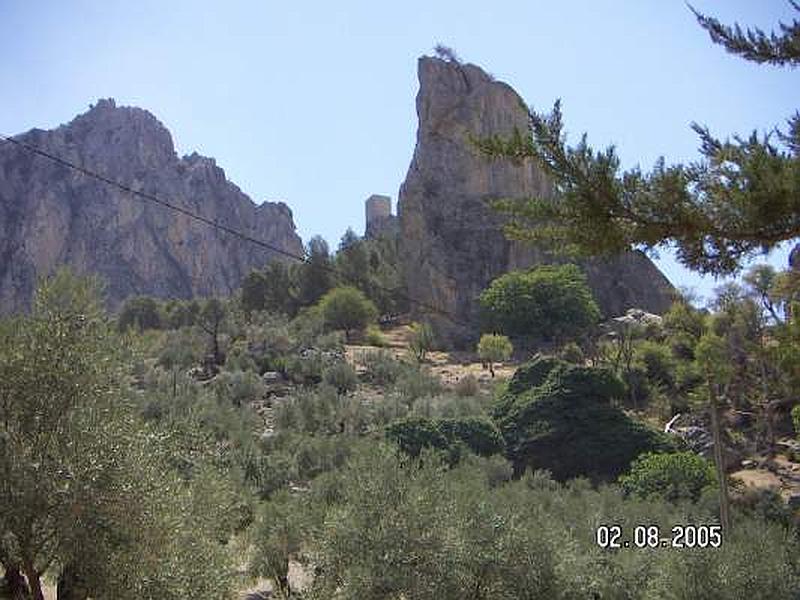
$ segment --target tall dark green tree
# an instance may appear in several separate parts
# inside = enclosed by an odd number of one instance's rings
[[[266,297],[268,284],[264,273],[255,269],[247,275],[242,282],[241,291],[241,306],[246,315],[256,311],[264,310],[266,303]]]
[[[222,357],[220,347],[219,339],[223,322],[227,315],[227,310],[225,304],[217,298],[211,298],[206,300],[201,309],[198,321],[200,328],[209,335],[211,350],[213,357],[214,364],[218,365],[222,363]]]
[[[349,227],[340,243],[335,259],[335,264],[338,277],[342,285],[356,287],[369,297],[373,297],[373,285],[369,251],[366,241],[358,238]]]
[[[156,329],[160,328],[162,324],[158,304],[154,298],[143,296],[131,297],[125,302],[118,318],[118,327],[120,331],[124,331],[132,327],[141,332],[147,329]]]
[[[308,244],[306,251],[306,260],[300,272],[300,288],[299,293],[301,304],[306,307],[315,304],[327,291],[333,287],[333,267],[328,244],[321,236],[313,236]]]
[[[613,146],[598,152],[588,145],[586,134],[572,147],[566,141],[559,101],[549,115],[530,111],[530,132],[518,132],[509,139],[493,138],[476,142],[487,155],[519,161],[534,160],[554,182],[555,195],[516,201],[498,201],[497,208],[513,216],[508,231],[511,236],[542,243],[576,254],[612,254],[635,247],[649,249],[673,243],[680,261],[689,267],[706,273],[723,274],[737,271],[745,258],[800,236],[800,112],[790,118],[786,131],[763,135],[754,134],[722,141],[701,125],[692,125],[700,139],[700,159],[690,164],[667,165],[662,158],[648,174],[637,168],[623,171]],[[695,12],[699,24],[709,32],[712,40],[743,59],[793,68],[800,64],[800,21],[780,25],[779,33],[725,26],[715,19]],[[800,12],[800,5],[792,2],[792,6]]]

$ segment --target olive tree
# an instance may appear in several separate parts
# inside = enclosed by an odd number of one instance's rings
[[[353,332],[362,330],[377,318],[377,310],[372,302],[359,289],[349,286],[345,286],[332,289],[322,297],[319,304],[326,326],[333,330],[343,330],[347,339],[350,340]]]
[[[481,360],[487,363],[492,377],[496,375],[493,367],[493,363],[507,360],[513,354],[513,346],[509,339],[505,336],[496,334],[483,334],[480,339],[477,347],[477,351]]]
[[[125,382],[127,378],[126,343],[116,333],[112,321],[102,312],[99,286],[94,279],[79,279],[64,270],[39,285],[31,315],[0,321],[0,521],[0,558],[13,598],[28,592],[34,600],[43,600],[42,577],[47,573],[57,577],[60,600],[84,600],[88,597],[141,598],[145,597],[180,598],[194,592],[207,597],[225,598],[230,596],[229,556],[218,541],[227,537],[216,525],[217,518],[211,507],[225,507],[230,501],[218,476],[198,465],[191,480],[181,477],[174,468],[175,457],[185,453],[168,432],[146,427],[128,398]]]

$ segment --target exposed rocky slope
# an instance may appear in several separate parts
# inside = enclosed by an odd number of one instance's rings
[[[113,308],[131,294],[186,298],[196,295],[230,294],[250,270],[266,263],[273,254],[182,215],[145,201],[7,143],[0,143],[0,310],[7,312],[27,307],[38,276],[49,273],[58,265],[67,264],[79,271],[99,274],[106,280],[109,303]],[[113,100],[103,100],[69,123],[50,131],[32,130],[16,138],[131,187],[146,192],[296,254],[302,254],[302,243],[295,230],[290,209],[283,203],[256,204],[228,179],[213,159],[193,154],[180,159],[176,154],[169,131],[152,115],[143,109],[116,106]]]
[[[410,296],[447,311],[461,321],[476,322],[477,296],[493,278],[504,272],[555,260],[536,248],[507,240],[502,234],[502,218],[486,205],[486,200],[498,198],[523,197],[548,193],[550,187],[541,171],[534,165],[515,166],[506,161],[490,161],[479,155],[467,136],[511,135],[514,130],[527,131],[527,113],[522,99],[509,85],[495,80],[477,66],[424,57],[417,64],[420,87],[416,102],[419,121],[416,149],[405,181],[401,187],[398,207],[401,231],[403,263]],[[672,285],[644,254],[631,252],[613,259],[584,261],[582,265],[601,310],[608,316],[620,315],[632,306],[655,313],[663,312],[669,305]],[[434,314],[434,320],[441,333],[452,342],[468,335],[468,331]]]

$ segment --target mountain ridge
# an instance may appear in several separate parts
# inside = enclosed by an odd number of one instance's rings
[[[36,279],[64,263],[79,272],[96,273],[106,278],[109,306],[114,309],[128,296],[140,294],[182,298],[233,293],[249,270],[262,266],[277,254],[257,247],[208,226],[173,212],[9,144],[0,144],[0,310],[7,313],[28,307]],[[118,107],[113,99],[102,99],[66,124],[49,130],[35,128],[13,137],[127,186],[152,195],[271,244],[290,254],[302,255],[302,242],[296,232],[291,209],[284,203],[256,203],[225,175],[214,159],[194,152],[179,158],[170,133],[153,114],[139,107]]]

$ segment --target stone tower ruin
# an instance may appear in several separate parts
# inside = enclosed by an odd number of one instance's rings
[[[396,218],[392,213],[391,206],[392,202],[389,196],[373,194],[366,200],[365,207],[366,219],[365,238],[374,238],[382,234],[395,232],[397,227]]]

